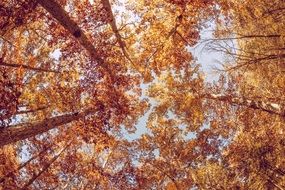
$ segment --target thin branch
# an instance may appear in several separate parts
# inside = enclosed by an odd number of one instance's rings
[[[217,100],[230,103],[230,104],[244,106],[257,110],[264,111],[271,114],[277,115],[283,117],[285,117],[285,107],[284,105],[271,102],[268,102],[253,100],[243,97],[233,96],[229,95],[217,94],[213,94],[207,93],[209,94],[204,94],[199,97],[203,98]]]
[[[55,157],[48,163],[46,164],[40,172],[32,177],[20,190],[24,190],[28,188],[40,175],[41,177],[41,174],[47,171],[50,167],[60,156],[71,144],[71,140]]]
[[[285,54],[280,54],[282,55],[270,55],[263,57],[253,59],[243,63],[237,65],[229,68],[225,69],[225,71],[230,71],[238,69],[242,67],[251,65],[256,64],[262,64],[261,60],[262,61],[267,60],[271,60],[285,58]]]
[[[164,49],[164,46],[165,44],[170,38],[172,36],[177,32],[177,29],[179,25],[179,23],[176,23],[174,27],[171,30],[166,37],[165,41],[155,49],[155,50],[146,60],[147,65],[153,57],[158,53]]]
[[[122,36],[120,34],[116,24],[116,20],[112,11],[112,8],[110,3],[109,0],[101,0],[103,6],[108,13],[111,18],[109,24],[110,24],[113,31],[115,35],[120,48],[121,48],[123,54],[132,65],[135,65],[129,55],[126,49],[126,45],[124,41],[122,40]]]
[[[180,189],[178,184],[177,183],[175,179],[166,172],[164,171],[160,168],[154,164],[153,164],[150,162],[146,163],[149,164],[154,167],[161,172],[170,179],[173,183],[176,189],[177,190],[179,190]]]
[[[18,111],[15,113],[16,115],[21,114],[26,114],[35,112],[43,110],[48,108],[48,106],[44,106],[34,109],[26,110],[22,111]]]
[[[9,67],[17,68],[21,68],[34,71],[39,72],[46,72],[57,73],[61,73],[58,71],[52,70],[41,68],[37,68],[26,65],[21,64],[5,63],[0,57],[0,66]]]
[[[220,38],[215,38],[201,40],[204,42],[211,41],[217,41],[232,40],[246,39],[253,38],[279,38],[282,36],[278,34],[272,34],[270,35],[240,35],[236,37]]]
[[[32,157],[27,161],[24,163],[23,163],[14,170],[11,171],[7,174],[1,178],[0,179],[0,183],[4,182],[6,177],[7,178],[8,178],[12,176],[12,174],[20,170],[30,163],[30,162],[34,160],[38,157],[42,155],[44,153],[48,151],[52,146],[47,146],[49,147],[46,147],[41,151],[37,154]]]
[[[280,186],[276,183],[268,176],[267,175],[268,179],[266,179],[278,189],[280,190],[284,190],[284,188]]]

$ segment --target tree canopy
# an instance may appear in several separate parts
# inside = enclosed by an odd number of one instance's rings
[[[285,2],[278,0],[152,0],[16,0],[1,0],[0,5],[0,189],[165,189],[169,190],[204,189],[285,189],[285,63]],[[216,68],[211,69],[215,77],[203,70],[203,66],[213,64],[201,62],[193,49],[200,49],[203,56],[213,57],[212,51],[223,60],[215,63]]]

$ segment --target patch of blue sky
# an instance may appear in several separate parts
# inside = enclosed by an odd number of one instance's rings
[[[208,47],[208,46],[207,42],[210,40],[215,38],[213,34],[215,30],[216,26],[213,22],[208,22],[207,25],[208,27],[203,29],[200,33],[201,38],[198,43],[194,46],[192,47],[188,46],[187,50],[188,49],[192,54],[197,61],[197,63],[201,65],[202,69],[202,70],[205,74],[205,78],[207,82],[213,82],[219,79],[219,73],[215,71],[214,67],[215,68],[220,68],[220,63],[223,63],[225,60],[224,54],[220,52],[215,51],[211,51]]]
[[[153,110],[151,109],[150,109],[141,117],[140,117],[135,127],[136,127],[136,129],[133,133],[129,133],[125,128],[122,128],[122,133],[124,134],[124,138],[129,141],[132,141],[140,138],[143,134],[147,134],[151,132],[150,131],[147,127],[147,122],[150,115]]]
[[[49,57],[53,58],[54,60],[59,61],[59,60],[62,55],[61,51],[59,50],[61,49],[56,48],[58,49],[56,49],[52,52],[49,54]]]
[[[190,131],[188,130],[186,125],[181,124],[181,125],[178,126],[178,128],[182,131],[181,133],[182,137],[184,140],[188,140],[195,139],[197,136],[197,132],[193,131],[188,132]]]
[[[20,154],[18,155],[20,155],[19,159],[20,163],[24,163],[30,159],[31,157],[31,155],[28,150],[28,146],[24,144],[23,144],[20,149]]]

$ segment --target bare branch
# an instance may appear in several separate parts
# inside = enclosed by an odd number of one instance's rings
[[[39,72],[45,72],[56,73],[60,73],[59,71],[46,69],[42,68],[30,67],[32,66],[20,64],[6,63],[0,58],[0,66],[8,67],[21,68],[34,71]]]
[[[46,164],[40,172],[32,177],[21,189],[21,190],[25,190],[26,189],[42,174],[47,171],[50,167],[60,156],[71,144],[71,142],[70,142],[63,148],[62,149],[50,162]]]

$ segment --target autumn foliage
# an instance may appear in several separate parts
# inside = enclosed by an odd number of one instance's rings
[[[77,0],[1,0],[0,5],[0,189],[147,189],[245,189],[285,189],[285,79],[284,75],[285,41],[285,2],[278,0],[218,0]],[[202,61],[201,57],[221,59],[210,72],[204,69],[213,63]]]

